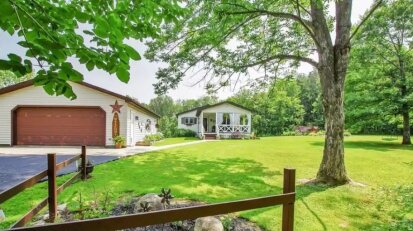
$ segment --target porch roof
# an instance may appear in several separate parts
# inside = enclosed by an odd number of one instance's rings
[[[197,116],[199,116],[204,109],[205,111],[205,109],[217,106],[224,104],[230,104],[236,107],[238,107],[248,111],[253,112],[252,110],[248,108],[233,102],[229,101],[224,101],[219,103],[210,105],[206,105],[198,107],[185,111],[181,112],[175,115],[178,116],[181,114],[182,114],[193,111],[197,110],[196,115]]]

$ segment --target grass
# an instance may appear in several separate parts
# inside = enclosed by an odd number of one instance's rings
[[[157,142],[152,146],[162,146],[175,144],[191,142],[195,141],[199,141],[199,139],[195,137],[179,137],[175,138],[167,138]]]
[[[99,195],[109,192],[113,202],[124,200],[133,195],[139,195],[150,192],[158,192],[161,187],[171,188],[175,197],[205,201],[210,203],[276,194],[282,191],[282,171],[284,167],[293,167],[297,169],[297,179],[311,178],[316,175],[321,158],[323,143],[322,137],[269,137],[258,140],[231,140],[203,143],[155,152],[120,160],[97,166],[90,181],[76,183],[59,195],[59,203],[67,203],[72,210],[78,207],[79,191],[84,200],[92,200]],[[295,211],[295,230],[412,230],[413,223],[413,147],[399,145],[400,140],[386,141],[379,136],[346,136],[346,164],[348,173],[353,180],[366,184],[367,188],[348,185],[334,187],[301,185],[297,183],[297,196]],[[8,220],[0,225],[4,228],[25,212],[33,203],[44,197],[47,190],[45,184],[39,184],[31,190],[26,191],[2,205]],[[280,230],[281,212],[280,206],[244,212],[240,214],[269,230]]]

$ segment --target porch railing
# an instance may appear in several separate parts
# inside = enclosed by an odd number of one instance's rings
[[[250,126],[248,125],[218,125],[218,129],[219,133],[231,133],[235,132],[248,133],[249,131]]]

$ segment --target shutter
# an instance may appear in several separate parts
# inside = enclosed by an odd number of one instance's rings
[[[185,117],[182,117],[181,120],[181,124],[185,124]]]

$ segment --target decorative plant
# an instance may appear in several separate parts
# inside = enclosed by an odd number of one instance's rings
[[[164,208],[166,208],[165,203],[169,206],[170,205],[170,201],[174,198],[172,194],[171,193],[171,189],[164,190],[166,189],[164,188],[161,189],[161,194],[157,195],[162,198],[161,203],[164,204]]]
[[[152,208],[150,203],[148,202],[144,202],[140,203],[140,205],[141,209],[139,211],[143,212],[147,212],[150,211],[151,207]]]
[[[162,187],[161,192],[158,196],[162,198],[161,202],[163,205],[164,209],[166,209],[166,205],[164,204],[170,205],[170,201],[174,198],[171,193],[171,189],[164,190],[166,189]],[[164,229],[164,225],[163,223],[162,230],[163,231]]]
[[[126,138],[124,136],[118,135],[119,136],[115,136],[113,139],[114,144],[117,145],[121,146],[121,147],[125,145],[126,143]]]

